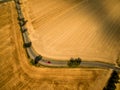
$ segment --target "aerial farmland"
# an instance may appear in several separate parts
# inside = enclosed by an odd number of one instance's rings
[[[111,84],[109,84],[114,72],[116,73],[116,77],[120,76],[120,0],[1,0],[0,3],[0,90],[120,90],[120,79],[114,79]]]

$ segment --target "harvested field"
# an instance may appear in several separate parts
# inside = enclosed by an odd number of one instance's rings
[[[33,43],[33,46],[38,53],[46,57],[57,59],[65,60],[70,58],[73,57],[80,57],[83,59],[91,61],[101,61],[106,62],[115,63],[118,54],[120,50],[119,51],[120,41],[120,24],[119,26],[120,20],[120,14],[119,12],[120,4],[119,0],[116,0],[116,2],[107,0],[97,0],[99,1],[92,0],[94,1],[86,0],[53,0],[55,1],[47,0],[43,0],[45,1],[39,0],[30,0],[25,4],[28,12],[29,17],[28,19],[31,24],[29,29],[30,35],[30,37]]]
[[[104,69],[106,70],[100,69],[93,69],[85,68],[75,69],[47,68],[41,68],[35,67],[30,64],[25,51],[23,47],[23,43],[19,26],[18,27],[17,15],[15,7],[13,1],[9,2],[8,2],[0,4],[0,11],[4,11],[0,13],[0,59],[0,90],[102,90],[102,89],[105,85],[110,75],[111,71],[111,70]],[[27,12],[27,8],[26,9],[24,8],[25,6],[24,4],[26,4],[29,2],[26,0],[22,2],[23,3],[22,7],[25,15],[26,15],[27,19],[29,19],[29,23],[26,25],[28,26],[30,35],[33,35],[30,33],[35,31],[34,26],[35,25],[31,24],[31,20],[28,13]],[[27,4],[26,6],[26,7],[28,7]],[[33,0],[28,0],[31,1]],[[37,32],[37,27],[36,30]]]

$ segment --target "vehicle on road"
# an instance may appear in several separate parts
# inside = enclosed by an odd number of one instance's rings
[[[52,62],[48,61],[46,62],[49,64]]]

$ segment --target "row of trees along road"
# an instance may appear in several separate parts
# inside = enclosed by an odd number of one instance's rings
[[[76,59],[71,58],[68,62],[68,66],[71,67],[76,67],[80,65],[81,61],[81,59],[80,58],[76,58]]]
[[[116,89],[116,85],[114,84],[119,83],[119,76],[117,72],[116,71],[112,71],[114,72],[111,74],[110,80],[109,78],[107,85],[102,89],[105,90],[115,90]]]

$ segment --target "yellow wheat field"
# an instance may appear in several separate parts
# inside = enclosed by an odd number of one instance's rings
[[[105,85],[110,75],[111,71],[112,70],[94,69],[84,68],[76,69],[46,68],[41,68],[35,67],[30,64],[25,51],[23,47],[23,43],[21,34],[17,19],[17,15],[14,3],[13,1],[9,2],[8,2],[0,4],[0,15],[0,90],[102,90],[102,89]],[[68,3],[63,0],[53,0],[53,2],[49,0],[39,0],[39,4],[37,0],[23,0],[22,2],[23,4],[21,5],[25,16],[28,20],[28,24],[26,25],[28,28],[31,39],[35,48],[35,44],[36,46],[35,40],[38,35],[36,35],[36,32],[40,32],[38,33],[43,36],[44,41],[39,38],[41,43],[43,42],[44,48],[46,50],[42,50],[42,47],[40,52],[46,56],[50,56],[49,51],[47,53],[46,51],[47,47],[50,50],[48,47],[53,46],[53,48],[57,48],[59,44],[58,43],[54,45],[57,41],[59,36],[54,37],[53,31],[51,32],[48,30],[53,30],[52,24],[53,25],[57,26],[53,29],[59,31],[58,26],[55,24],[58,23],[55,19],[59,13],[56,13],[56,11],[59,12],[59,7],[61,7],[61,13],[64,13],[64,8],[68,9],[69,14],[70,13],[69,8],[71,7],[71,3],[73,3],[72,6],[77,7],[75,1],[74,3],[71,1]],[[49,17],[47,16],[43,16],[43,17],[35,15],[37,13],[41,14],[39,10],[42,10],[41,8],[48,8],[46,7],[56,8],[55,4],[59,3],[58,7],[59,5],[58,9],[55,10],[54,15],[53,14]],[[49,44],[46,40],[48,39],[52,40],[52,36],[53,37],[57,39]],[[64,36],[64,33],[63,34],[64,37],[60,36],[61,38],[58,40],[67,39],[67,36]],[[34,8],[40,6],[42,2],[42,6],[43,5],[38,11]],[[67,27],[59,30],[71,29],[70,28],[71,24],[69,23],[70,27],[66,26]],[[73,54],[71,55],[72,57],[75,52],[72,48],[67,48],[66,50],[70,49],[70,51],[73,50]],[[117,51],[117,49],[110,48],[110,53],[115,50]],[[114,57],[114,58],[113,58],[109,60],[114,60],[116,55],[114,54],[110,57]],[[55,22],[51,23],[51,18],[53,15],[53,22],[54,20],[57,22]],[[60,19],[59,19],[61,23],[59,24],[64,26],[65,22],[62,23]],[[58,50],[57,54],[63,52]],[[87,57],[83,53],[83,56],[89,59],[87,55]],[[49,8],[48,10],[43,10],[44,11],[49,12]],[[68,22],[70,18],[71,17],[68,17],[67,22]],[[72,28],[73,34],[75,28]],[[70,55],[65,53],[67,57]],[[58,57],[55,55],[55,57],[51,56],[53,58]],[[75,45],[76,41],[72,43]],[[59,56],[61,58],[65,58],[61,55],[61,57]],[[72,17],[75,17],[72,13]],[[76,21],[78,17],[76,17],[75,21]],[[47,6],[45,3],[48,2]],[[50,38],[50,33],[52,34]],[[42,45],[38,42],[40,46]],[[42,13],[45,15],[45,12]],[[55,52],[51,53],[55,54]],[[112,61],[108,61],[106,62],[110,62]],[[34,9],[37,11],[35,12]],[[64,32],[66,33],[69,31]],[[80,44],[79,41],[78,44]],[[76,45],[75,48],[77,48]],[[89,57],[92,58],[92,56]],[[38,23],[35,22],[40,22]],[[44,30],[42,31],[39,30]],[[63,47],[62,45],[61,48]]]
[[[120,4],[119,0],[115,2],[112,0],[111,1],[107,0],[103,1],[103,0],[96,1],[96,0],[89,1],[91,0],[52,0],[54,1],[48,0],[33,0],[35,1],[30,0],[29,1],[25,3],[25,8],[28,13],[28,19],[29,21],[32,25],[29,24],[30,28],[29,27],[30,36],[29,34],[31,41],[32,39],[34,49],[40,54],[46,57],[57,59],[65,60],[70,58],[73,57],[80,57],[83,59],[91,61],[99,61],[115,63],[118,56],[119,51],[120,39],[120,24],[119,26],[120,18],[120,14],[119,12]]]

